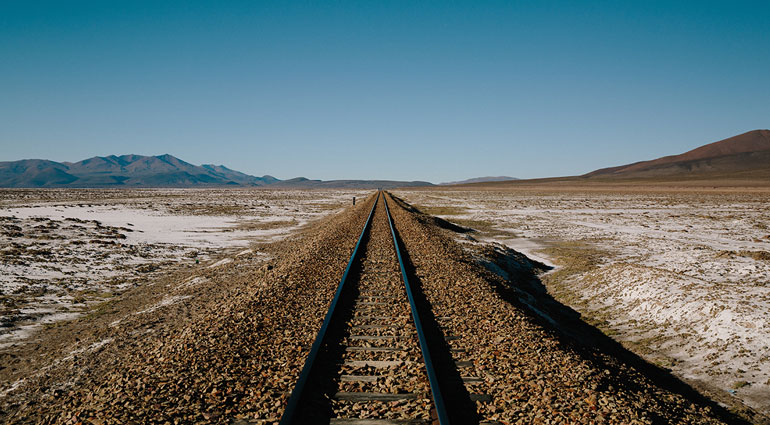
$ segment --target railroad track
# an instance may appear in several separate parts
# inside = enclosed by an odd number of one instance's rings
[[[475,402],[489,402],[489,397],[482,394],[470,394],[466,386],[480,381],[477,377],[462,376],[462,368],[471,366],[462,360],[462,350],[453,350],[447,341],[461,337],[456,335],[445,335],[440,326],[441,318],[434,317],[420,287],[413,285],[408,254],[404,251],[391,217],[386,192],[379,191],[324,320],[280,421],[281,425],[324,423],[357,425],[392,424],[456,424],[479,423]]]

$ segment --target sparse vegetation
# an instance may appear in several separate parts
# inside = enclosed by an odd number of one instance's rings
[[[742,381],[736,381],[732,386],[733,389],[740,389],[749,386],[750,384],[749,382],[741,380]]]

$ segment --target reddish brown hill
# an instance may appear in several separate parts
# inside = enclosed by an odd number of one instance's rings
[[[770,170],[770,130],[755,130],[705,145],[682,154],[676,155],[615,167],[600,169],[587,174],[582,177],[601,177],[605,178],[620,177],[624,178],[645,177],[669,177],[679,175],[719,174],[723,175],[736,173],[743,174],[762,170],[766,171]]]

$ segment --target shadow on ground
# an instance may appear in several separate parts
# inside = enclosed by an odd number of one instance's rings
[[[616,357],[646,376],[657,386],[682,395],[690,401],[709,406],[726,422],[735,424],[768,423],[766,418],[751,410],[742,411],[740,416],[708,398],[675,376],[668,370],[648,362],[596,328],[582,320],[581,314],[570,307],[559,302],[550,295],[538,275],[551,268],[507,247],[495,246],[489,249],[485,258],[478,260],[489,270],[503,277],[502,283],[498,280],[490,282],[495,290],[506,302],[529,311],[542,326],[553,331],[562,343],[571,347],[581,356],[610,371],[615,377],[621,373],[617,365],[606,362],[601,353]],[[661,418],[651,418],[657,423],[663,423]],[[749,416],[750,421],[740,417]]]
[[[464,424],[478,424],[480,419],[477,413],[474,399],[475,395],[470,394],[463,382],[461,374],[456,363],[451,354],[451,348],[437,318],[434,314],[430,302],[424,294],[422,282],[417,274],[407,251],[403,245],[398,230],[395,229],[405,271],[407,275],[421,323],[425,339],[431,354],[432,364],[444,402],[447,415],[453,419],[453,423]]]
[[[592,363],[610,371],[612,376],[624,375],[619,364],[608,363],[602,353],[616,358],[646,376],[658,387],[680,394],[691,402],[711,407],[721,420],[731,424],[770,424],[770,419],[745,406],[737,412],[728,409],[702,394],[667,370],[645,360],[596,328],[582,320],[581,314],[570,307],[561,303],[551,296],[539,276],[552,268],[501,244],[488,244],[478,250],[476,260],[488,270],[503,279],[490,279],[489,283],[503,300],[529,313],[537,323],[553,333],[561,342]],[[399,205],[410,211],[418,214],[442,228],[463,234],[475,231],[424,213],[400,199],[393,197]],[[665,423],[664,419],[652,417],[654,423]]]

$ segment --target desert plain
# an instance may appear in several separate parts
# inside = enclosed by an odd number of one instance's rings
[[[425,212],[474,230],[459,239],[469,244],[486,243],[503,244],[553,268],[540,276],[541,283],[557,301],[579,313],[583,319],[635,353],[726,405],[738,406],[743,403],[766,414],[770,412],[770,324],[767,313],[770,306],[770,191],[763,188],[666,187],[639,184],[603,186],[546,185],[506,189],[483,187],[439,190],[397,191],[398,195]]]
[[[20,190],[0,190],[0,345],[0,349],[25,341],[39,327],[82,316],[96,305],[118,296],[127,289],[145,284],[149,279],[180,267],[216,267],[231,261],[226,254],[245,255],[252,245],[278,240],[318,218],[337,211],[351,202],[353,196],[364,196],[367,191],[274,191],[170,189],[124,190]]]
[[[553,186],[521,188],[442,188],[393,190],[395,194],[419,209],[465,228],[456,237],[473,253],[481,246],[522,253],[548,270],[536,276],[550,297],[652,365],[670,373],[731,410],[756,418],[770,413],[770,327],[767,317],[770,300],[770,191],[760,188],[610,188]],[[267,264],[276,251],[269,246],[298,233],[373,192],[368,190],[246,190],[241,189],[51,190],[19,190],[0,191],[0,358],[5,359],[0,375],[0,397],[6,397],[31,378],[87,352],[98,351],[112,342],[108,331],[97,338],[86,331],[91,317],[109,317],[108,327],[128,326],[143,319],[151,328],[150,313],[177,314],[195,293],[191,288],[226,278],[205,277],[243,256]],[[533,310],[558,326],[558,319],[532,305]],[[118,302],[127,293],[132,302]],[[491,271],[506,273],[490,265]]]

